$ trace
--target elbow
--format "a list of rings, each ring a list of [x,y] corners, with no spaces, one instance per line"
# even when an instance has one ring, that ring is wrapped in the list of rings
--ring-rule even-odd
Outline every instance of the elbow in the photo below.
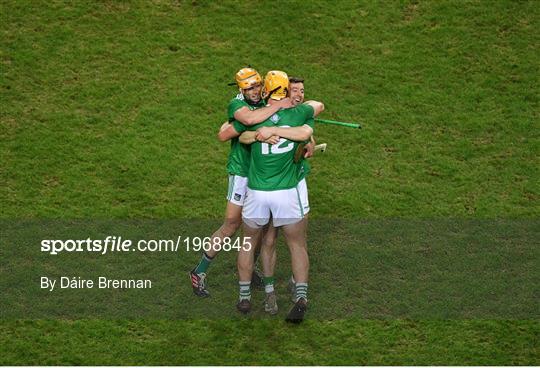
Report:
[[[323,103],[322,102],[318,102],[315,107],[314,110],[314,116],[318,116],[320,114],[325,110],[325,107]]]
[[[247,118],[247,119],[244,120],[246,121],[242,121],[243,124],[247,126],[251,126],[257,124],[257,120],[256,122],[255,119],[251,118]]]
[[[313,129],[311,127],[307,126],[305,126],[302,133],[301,139],[302,141],[309,140],[311,137],[313,133]]]

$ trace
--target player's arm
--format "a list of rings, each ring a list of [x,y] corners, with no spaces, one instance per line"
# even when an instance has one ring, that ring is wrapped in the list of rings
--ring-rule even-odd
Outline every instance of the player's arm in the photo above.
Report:
[[[310,138],[310,142],[307,144],[306,144],[304,148],[305,150],[304,158],[308,158],[312,157],[314,152],[314,148],[316,144],[315,137],[314,139],[313,134]]]
[[[254,131],[245,131],[239,136],[239,140],[241,143],[249,145],[257,141],[256,137],[258,132]],[[271,136],[263,142],[268,143],[272,145],[278,143],[280,138],[279,136]]]
[[[255,131],[244,131],[239,137],[239,141],[240,143],[248,145],[253,143],[256,142],[256,136],[257,132]]]
[[[293,141],[305,141],[310,139],[313,133],[313,118],[316,112],[321,112],[324,110],[324,106],[321,102],[311,101],[300,108],[304,115],[305,122],[302,126],[294,127],[278,127],[274,126],[266,127],[262,127],[257,130],[258,133],[256,139],[261,141],[266,139],[272,135],[276,135]]]
[[[228,121],[225,121],[220,128],[219,132],[223,131],[225,129],[230,125],[232,124]]]
[[[227,141],[231,139],[239,136],[240,134],[235,128],[233,124],[226,122],[221,127],[219,132],[217,136],[220,141],[223,142]]]
[[[324,104],[321,102],[310,100],[303,103],[311,106],[314,110],[313,118],[317,116],[324,111]]]
[[[257,130],[257,140],[263,141],[274,135],[294,141],[304,141],[310,139],[313,133],[313,129],[309,125],[305,124],[298,127],[262,127]]]
[[[277,112],[282,108],[288,108],[292,107],[292,104],[290,98],[286,98],[267,106],[253,110],[251,110],[246,106],[240,108],[234,112],[234,118],[238,121],[247,126],[251,126],[260,123],[264,121]]]

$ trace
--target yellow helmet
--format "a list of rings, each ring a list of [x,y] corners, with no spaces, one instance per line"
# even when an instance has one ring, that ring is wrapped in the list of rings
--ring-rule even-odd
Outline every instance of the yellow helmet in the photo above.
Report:
[[[262,84],[262,79],[258,72],[255,69],[247,67],[248,68],[243,68],[237,72],[235,77],[237,85],[241,89],[247,89],[252,87],[257,84]]]
[[[264,98],[270,98],[276,100],[280,100],[287,97],[289,86],[289,82],[288,77],[286,73],[282,71],[269,71],[265,77],[263,93]]]

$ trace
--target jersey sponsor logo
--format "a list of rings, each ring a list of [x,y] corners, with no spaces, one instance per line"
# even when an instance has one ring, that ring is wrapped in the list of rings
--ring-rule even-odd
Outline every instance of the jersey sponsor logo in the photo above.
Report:
[[[242,196],[240,195],[242,194],[236,193],[234,195],[234,200],[236,201],[240,201]]]
[[[270,118],[270,119],[274,124],[278,124],[277,123],[280,119],[280,118],[277,114],[273,114]]]

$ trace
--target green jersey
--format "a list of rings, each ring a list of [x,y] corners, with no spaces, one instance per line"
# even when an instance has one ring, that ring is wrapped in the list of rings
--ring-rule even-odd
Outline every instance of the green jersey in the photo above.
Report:
[[[295,187],[301,179],[299,173],[299,164],[293,162],[295,151],[299,143],[282,138],[279,143],[272,145],[262,142],[254,142],[251,146],[251,156],[248,177],[248,187],[255,190],[270,191],[286,189]],[[233,123],[236,130],[240,133],[246,130],[254,131],[263,126],[296,127],[308,124],[313,128],[313,117],[314,111],[312,107],[308,105],[303,104],[293,108],[281,110],[262,123],[249,127],[243,125],[236,122]]]
[[[231,141],[231,150],[228,158],[227,169],[228,173],[230,174],[247,177],[248,173],[250,156],[250,146],[241,144],[237,138],[233,138]],[[241,125],[234,117],[234,113],[241,108],[246,106],[251,110],[266,106],[262,100],[257,105],[250,105],[245,101],[244,96],[240,93],[230,101],[228,108],[228,118],[229,122],[236,122]]]

